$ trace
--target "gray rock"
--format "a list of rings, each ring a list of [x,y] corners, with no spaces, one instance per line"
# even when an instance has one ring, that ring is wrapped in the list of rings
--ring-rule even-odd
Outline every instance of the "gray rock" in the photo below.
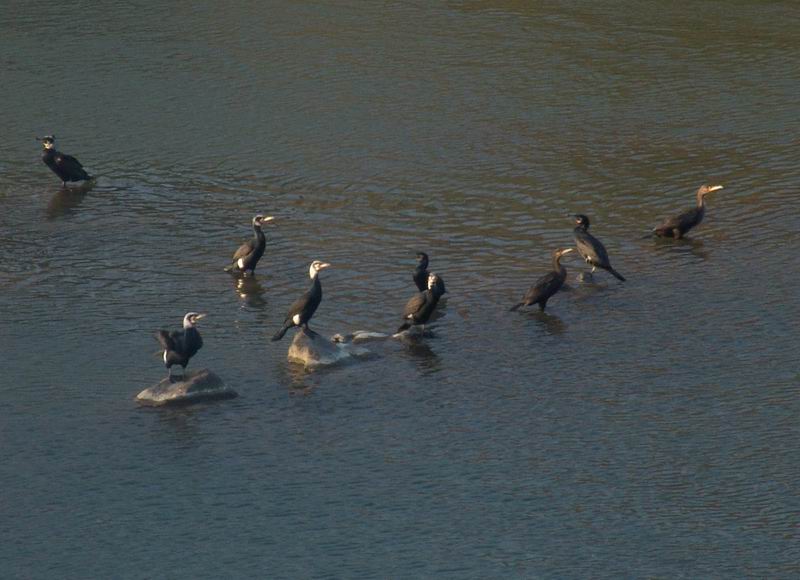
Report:
[[[361,356],[370,353],[367,349],[355,345],[351,342],[338,342],[324,337],[314,332],[308,332],[304,329],[300,329],[295,335],[287,353],[287,358],[291,361],[303,364],[307,367],[325,366],[341,362],[355,356]]]
[[[184,404],[217,399],[233,398],[238,396],[235,390],[226,386],[220,377],[207,369],[186,373],[185,377],[175,380],[165,378],[156,385],[145,389],[137,395],[136,400],[143,405],[158,406],[172,404]]]

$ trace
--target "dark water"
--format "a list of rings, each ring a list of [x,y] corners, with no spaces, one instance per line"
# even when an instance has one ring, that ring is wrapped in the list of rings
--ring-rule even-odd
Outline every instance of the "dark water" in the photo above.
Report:
[[[392,577],[502,578],[507,577],[797,577],[800,573],[797,243],[800,8],[792,1],[690,1],[680,3],[384,2],[139,2],[14,3],[0,14],[0,91],[4,110],[0,146],[0,442],[0,576],[5,578]],[[306,286],[310,260],[331,261],[314,327],[326,333],[393,329],[412,290],[410,274],[417,250],[426,250],[451,291],[434,339],[412,348],[395,342],[374,346],[375,356],[359,364],[307,374],[285,361],[289,341],[269,343],[289,304]],[[206,344],[191,366],[212,368],[242,395],[234,401],[174,410],[137,409],[132,397],[163,375],[152,332],[177,325],[189,309],[210,313],[202,327]],[[571,243],[570,213],[587,212],[627,284],[600,273],[595,284],[575,284],[579,260],[567,260],[573,289],[552,299],[547,315],[505,312],[548,267],[551,248]],[[243,297],[222,269],[258,211],[277,216],[256,283]],[[99,178],[93,189],[66,193],[40,160],[34,136],[51,132]],[[662,218],[690,205],[702,182],[724,183],[691,241],[664,243],[641,237]]]

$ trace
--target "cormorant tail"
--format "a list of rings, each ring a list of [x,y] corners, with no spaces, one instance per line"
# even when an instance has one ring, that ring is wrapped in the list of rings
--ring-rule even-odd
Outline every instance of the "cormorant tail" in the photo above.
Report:
[[[288,330],[290,328],[294,325],[291,324],[286,324],[272,337],[271,341],[278,341],[282,339],[285,334]]]
[[[170,338],[168,331],[163,330],[159,330],[155,335],[156,338],[161,345],[165,350],[172,350],[173,348],[172,340]]]
[[[509,312],[517,311],[518,309],[524,305],[524,302],[521,302],[513,306],[509,309]]]
[[[403,332],[404,331],[410,329],[412,325],[411,324],[410,322],[406,322],[398,328],[397,333]]]
[[[623,282],[626,280],[625,278],[614,269],[610,267],[606,270],[619,280]]]

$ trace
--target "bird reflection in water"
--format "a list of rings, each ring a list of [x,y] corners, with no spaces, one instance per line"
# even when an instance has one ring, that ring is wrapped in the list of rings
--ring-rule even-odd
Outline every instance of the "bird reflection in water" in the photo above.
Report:
[[[71,214],[82,202],[85,197],[94,187],[96,181],[87,181],[76,187],[67,187],[61,188],[51,197],[46,210],[46,216],[48,220],[53,220]]]
[[[568,326],[557,316],[536,310],[532,310],[527,312],[530,318],[535,319],[548,335],[555,336],[559,336],[564,334]]]
[[[709,252],[705,249],[703,240],[686,237],[678,239],[664,238],[656,238],[656,243],[660,252],[669,253],[673,255],[682,255],[691,254],[698,259],[704,261],[708,260],[710,256]]]
[[[252,276],[232,278],[236,291],[244,306],[255,308],[262,309],[267,305],[267,301],[263,296],[265,292],[264,288],[258,281],[254,275]]]
[[[422,340],[416,339],[402,341],[405,347],[405,352],[412,358],[416,360],[422,374],[432,374],[441,371],[441,360],[426,341],[429,336]],[[431,332],[426,329],[426,333]]]

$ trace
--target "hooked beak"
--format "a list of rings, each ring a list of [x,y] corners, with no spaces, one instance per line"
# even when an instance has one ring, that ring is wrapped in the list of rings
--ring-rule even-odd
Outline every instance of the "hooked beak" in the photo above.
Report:
[[[261,219],[261,223],[264,223],[272,221],[275,219],[274,216],[266,216]]]
[[[562,249],[561,255],[563,255],[574,251],[576,249],[572,248],[567,248],[563,250]]]
[[[195,320],[199,320],[206,317],[208,315],[205,313],[200,313],[195,316]]]
[[[322,269],[330,267],[331,264],[329,263],[322,263],[317,267],[320,269]]]
[[[723,189],[723,186],[721,185],[713,185],[715,186],[710,186],[707,193],[710,193],[719,190]]]

